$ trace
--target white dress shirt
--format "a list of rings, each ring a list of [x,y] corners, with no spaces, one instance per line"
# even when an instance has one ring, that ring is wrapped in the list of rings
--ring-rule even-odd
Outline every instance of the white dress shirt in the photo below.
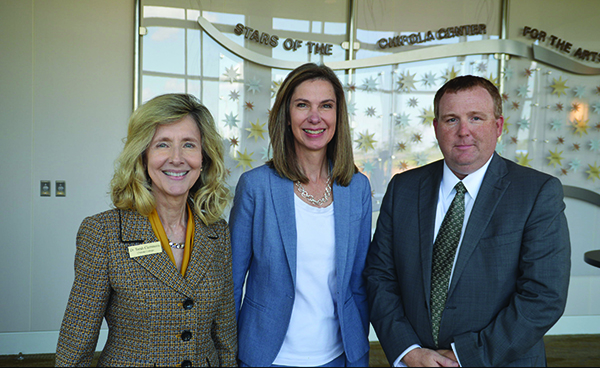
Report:
[[[476,171],[468,175],[462,181],[467,191],[465,195],[465,215],[459,243],[455,255],[451,273],[449,280],[452,280],[454,270],[468,221],[476,199],[486,173],[493,156],[484,165]],[[460,180],[450,169],[444,160],[443,175],[439,190],[436,212],[434,232],[434,243],[445,216],[456,194],[455,186]],[[407,353],[422,346],[415,344],[406,349],[394,362],[394,367],[405,367],[406,365],[401,361]],[[451,343],[455,356],[459,359],[454,347],[454,343]]]

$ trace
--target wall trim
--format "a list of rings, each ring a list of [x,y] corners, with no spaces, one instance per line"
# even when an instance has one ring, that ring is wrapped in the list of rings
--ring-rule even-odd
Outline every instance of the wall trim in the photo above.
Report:
[[[55,353],[59,334],[59,331],[44,331],[40,332],[27,332],[5,333],[0,333],[0,355],[15,355],[20,353],[27,354],[42,354]],[[108,329],[101,329],[96,349],[97,351],[101,351],[104,347],[108,334]]]

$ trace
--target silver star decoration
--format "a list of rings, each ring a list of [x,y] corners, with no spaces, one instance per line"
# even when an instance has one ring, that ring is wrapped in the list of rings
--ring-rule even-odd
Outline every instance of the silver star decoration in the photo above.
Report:
[[[416,162],[417,166],[421,166],[427,164],[429,160],[428,161],[428,157],[427,153],[423,152],[420,152],[415,154],[414,159]]]
[[[594,113],[600,114],[600,102],[598,102],[593,105],[592,106],[594,110]]]
[[[418,105],[418,99],[416,98],[411,98],[410,100],[409,98],[408,105],[410,107],[417,107]]]
[[[396,116],[395,119],[395,124],[401,128],[407,127],[409,124],[409,115],[405,113],[403,113],[399,116]]]
[[[259,80],[255,78],[251,79],[246,85],[248,89],[248,92],[255,94],[258,92],[260,93],[260,91],[261,85]]]
[[[238,91],[236,90],[234,90],[230,92],[229,97],[232,101],[237,101],[239,99],[240,95]]]
[[[505,147],[505,144],[501,141],[496,144],[496,152],[501,155],[503,155]]]
[[[411,75],[409,71],[404,72],[406,73],[401,73],[397,80],[398,86],[398,90],[400,91],[409,92],[412,90],[416,90],[415,83],[416,82],[414,78],[415,78],[416,74]]]
[[[582,98],[585,92],[585,88],[582,86],[576,86],[578,87],[574,87],[572,91],[574,92],[575,97],[580,98]]]
[[[527,84],[526,84],[519,86],[517,89],[517,93],[518,97],[527,97],[529,93],[529,92]]]
[[[553,131],[558,131],[563,127],[563,123],[562,121],[558,119],[554,119],[550,124],[552,128]]]
[[[225,124],[231,128],[237,127],[237,122],[239,121],[237,118],[238,115],[233,116],[233,112],[229,113],[231,114],[226,114],[224,120]]]
[[[371,161],[365,161],[363,164],[363,171],[368,174],[372,174],[372,173],[375,168],[375,163]]]
[[[267,161],[271,159],[272,158],[272,154],[271,153],[268,145],[265,147],[263,147],[262,152],[262,159],[263,161]]]
[[[352,102],[350,103],[348,103],[347,106],[348,113],[351,117],[352,116],[356,115],[357,108],[356,107],[356,103]]]
[[[368,117],[374,117],[376,114],[376,108],[374,107],[368,107],[365,113]]]
[[[505,67],[503,73],[504,73],[504,77],[506,80],[510,80],[512,77],[514,73],[514,71],[510,66],[506,66],[508,67]]]
[[[476,68],[477,68],[478,72],[479,72],[483,73],[487,71],[487,64],[484,62],[482,62],[478,64]]]
[[[589,143],[590,150],[596,152],[600,151],[600,139],[594,139],[596,140],[591,140]]]
[[[422,81],[423,85],[428,86],[434,86],[435,84],[435,80],[436,78],[434,73],[430,72],[431,73],[426,73],[423,77]]]
[[[516,123],[518,127],[518,131],[519,130],[523,129],[521,130],[529,129],[530,123],[527,119],[522,119]]]
[[[226,68],[226,72],[222,75],[224,75],[226,79],[228,79],[230,83],[232,83],[238,78],[239,74],[234,66],[233,66],[229,68]]]
[[[362,86],[364,90],[368,92],[372,92],[377,90],[378,84],[376,78],[372,77],[367,78],[369,79],[364,79],[363,84]]]
[[[581,162],[579,159],[575,158],[574,160],[569,163],[570,169],[571,170],[574,172],[577,172],[581,164]]]

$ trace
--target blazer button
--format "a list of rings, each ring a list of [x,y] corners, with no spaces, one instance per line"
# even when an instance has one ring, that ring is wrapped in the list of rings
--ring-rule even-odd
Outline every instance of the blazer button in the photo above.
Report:
[[[181,364],[182,367],[192,367],[192,362],[189,360],[184,360]]]
[[[192,337],[192,333],[188,330],[184,330],[181,335],[181,339],[184,341],[190,341]]]
[[[185,310],[189,310],[193,308],[194,304],[194,302],[193,300],[188,298],[188,299],[185,300],[182,305]]]

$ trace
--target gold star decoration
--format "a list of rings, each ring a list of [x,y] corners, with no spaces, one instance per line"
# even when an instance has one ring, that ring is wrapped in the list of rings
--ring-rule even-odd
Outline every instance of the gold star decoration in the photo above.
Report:
[[[255,124],[251,122],[251,128],[246,128],[246,130],[250,132],[250,134],[247,138],[249,139],[253,137],[255,138],[256,143],[259,137],[264,140],[264,138],[263,134],[268,132],[267,131],[264,127],[267,123],[260,124],[258,119],[257,118],[257,123]]]
[[[580,104],[578,103],[572,103],[571,110],[572,111],[576,112],[579,111],[580,107]]]
[[[509,98],[509,94],[505,93],[502,93],[502,100],[506,102],[508,101],[510,97]]]
[[[375,133],[371,134],[370,135],[367,129],[366,133],[359,133],[359,137],[355,142],[359,144],[358,149],[362,149],[366,152],[370,149],[374,149],[374,145],[377,141],[373,139],[373,137]]]
[[[489,78],[488,79],[489,81],[497,87],[499,87],[499,77],[495,78],[493,78],[493,74],[490,74]]]
[[[556,103],[555,107],[557,111],[563,111],[564,107],[565,106],[561,103]]]
[[[554,77],[553,79],[554,85],[553,83],[550,87],[553,89],[552,94],[556,94],[559,98],[561,94],[565,94],[566,96],[566,89],[571,88],[567,86],[566,85],[567,80],[562,81],[562,76],[560,76],[558,82]]]
[[[595,162],[593,167],[591,164],[588,164],[589,168],[590,169],[585,172],[588,174],[589,174],[588,180],[592,179],[594,183],[596,178],[598,178],[600,181],[600,167],[597,166],[596,162]]]
[[[237,137],[232,137],[234,138],[230,138],[230,145],[235,147],[239,145],[239,141],[238,141]]]
[[[406,143],[402,142],[399,142],[397,145],[397,150],[401,152],[406,150],[407,146],[406,147]]]
[[[243,170],[245,171],[247,167],[248,167],[252,168],[252,164],[255,160],[250,157],[255,153],[253,152],[249,154],[247,153],[247,149],[245,149],[243,154],[238,150],[237,152],[239,156],[237,158],[233,158],[238,162],[238,164],[235,168],[242,166]]]
[[[408,163],[405,161],[401,161],[399,165],[399,169],[402,171],[404,171],[408,169],[409,167]]]
[[[453,66],[451,69],[447,69],[445,74],[441,76],[446,82],[457,77],[458,75],[458,73]]]
[[[355,92],[356,90],[356,85],[353,83],[348,83],[346,87],[346,89],[350,92]]]
[[[557,164],[560,166],[562,166],[561,160],[565,159],[561,156],[563,152],[563,151],[558,152],[558,149],[556,149],[555,152],[549,151],[550,154],[551,155],[546,158],[549,160],[548,166],[553,165],[555,168]]]
[[[513,144],[517,144],[518,142],[518,138],[514,136],[511,137],[511,142],[509,143]]]
[[[533,73],[534,69],[532,69],[526,68],[524,72],[524,75],[527,77],[531,77]]]
[[[274,81],[272,82],[271,91],[271,98],[275,97],[280,87],[283,82],[284,81],[280,80],[278,81]]]
[[[422,142],[422,135],[418,133],[415,133],[412,138],[412,141],[416,143],[418,143]]]
[[[581,119],[576,119],[573,123],[573,128],[575,129],[574,134],[580,134],[580,138],[585,132],[586,136],[588,134],[587,130],[589,127],[588,123],[590,119],[586,120]]]
[[[558,137],[557,140],[557,144],[561,145],[565,143],[565,138],[563,137]]]
[[[517,101],[513,101],[512,104],[512,110],[518,110],[520,107],[520,103]]]
[[[509,127],[513,124],[508,122],[510,119],[510,115],[509,117],[505,117],[503,128],[503,132],[504,134],[508,134],[509,132]]]
[[[431,108],[429,109],[423,109],[423,114],[419,116],[419,118],[423,119],[422,122],[423,124],[428,125],[432,125],[435,117],[435,115],[432,109]]]
[[[534,160],[533,159],[529,159],[528,154],[528,153],[524,155],[522,153],[517,156],[517,163],[523,166],[530,167],[531,167],[530,162]]]
[[[564,168],[561,168],[561,172],[563,176],[567,176],[568,174],[568,170]]]
[[[406,73],[401,73],[397,80],[398,86],[398,90],[400,91],[409,92],[416,89],[414,77],[416,76],[416,72],[415,74],[411,75],[409,71],[406,71]]]
[[[245,102],[245,109],[248,110],[253,110],[254,106],[253,102]]]
[[[578,143],[573,143],[573,145],[572,150],[575,151],[579,151],[580,149],[580,144]]]

